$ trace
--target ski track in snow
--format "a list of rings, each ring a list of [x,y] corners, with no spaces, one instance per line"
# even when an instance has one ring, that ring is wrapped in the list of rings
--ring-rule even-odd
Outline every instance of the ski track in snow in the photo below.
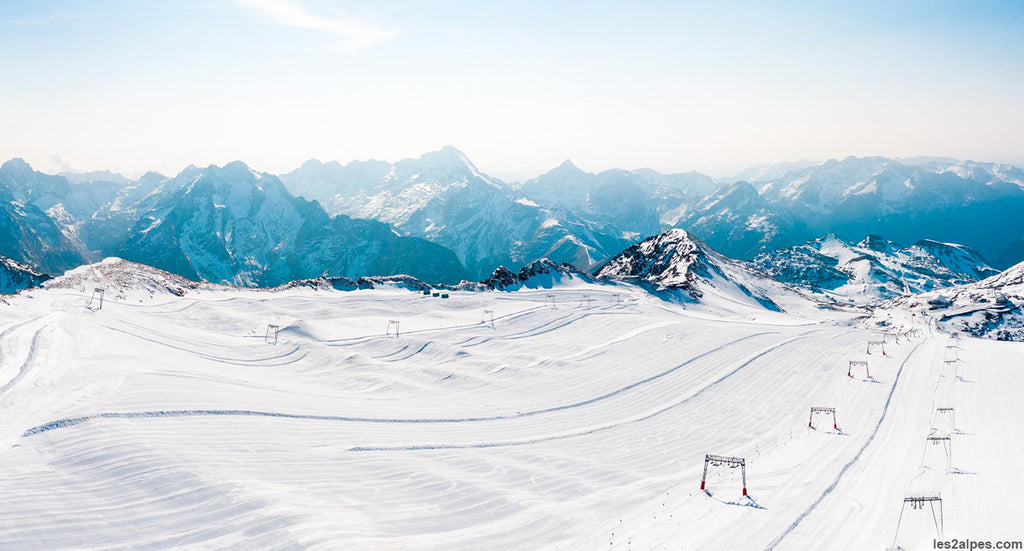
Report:
[[[34,331],[32,335],[29,349],[25,359],[18,369],[17,374],[2,386],[0,386],[0,395],[2,395],[19,382],[27,373],[35,359],[39,349],[39,340],[42,332],[50,326],[46,325]],[[0,335],[0,339],[4,338],[8,332],[27,324],[20,324],[16,327],[12,328]]]
[[[767,550],[774,549],[813,512],[822,501],[832,493],[841,481],[843,476],[854,464],[858,462],[867,448],[874,440],[888,413],[892,397],[896,389],[905,366],[914,354],[923,343],[918,343],[903,361],[889,390],[884,407],[876,425],[855,455],[843,466],[832,482],[818,498],[794,520],[792,524],[766,547]]]

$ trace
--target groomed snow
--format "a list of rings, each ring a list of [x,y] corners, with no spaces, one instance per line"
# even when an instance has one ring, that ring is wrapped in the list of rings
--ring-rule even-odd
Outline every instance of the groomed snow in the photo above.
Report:
[[[866,342],[880,335],[852,327],[849,315],[825,310],[813,320],[732,304],[711,310],[668,304],[628,285],[576,284],[565,288],[478,293],[454,292],[445,300],[394,288],[346,292],[199,290],[182,297],[121,294],[96,310],[85,307],[90,297],[69,289],[32,290],[0,304],[0,488],[0,548],[621,549],[881,549],[891,545],[905,492],[941,491],[945,538],[1021,539],[1015,497],[1024,487],[1020,472],[1024,345],[961,338],[955,350],[922,319],[922,338],[886,343],[887,356],[865,354]],[[897,543],[905,548],[930,549],[935,532],[929,511],[906,508]],[[749,498],[741,498],[738,472],[713,471],[705,494],[699,488],[705,453],[746,458]],[[806,427],[810,406],[836,407],[839,429]],[[952,464],[924,439],[931,433],[951,435]],[[851,359],[867,359],[873,380],[845,376]],[[936,406],[955,406],[956,426],[934,413]],[[267,323],[282,327],[277,345],[265,343]],[[400,320],[400,337],[384,336],[389,320]],[[944,361],[953,353],[961,359],[956,372]],[[494,310],[494,325],[482,323],[484,310]]]

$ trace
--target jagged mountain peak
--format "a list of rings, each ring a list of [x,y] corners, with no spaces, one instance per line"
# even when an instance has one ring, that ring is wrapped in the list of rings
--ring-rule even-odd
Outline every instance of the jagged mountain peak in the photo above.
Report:
[[[638,279],[666,288],[684,288],[692,285],[694,275],[690,269],[699,256],[706,256],[709,248],[685,230],[674,228],[633,245],[612,259],[601,268],[597,275],[601,277],[628,279]]]
[[[549,172],[559,171],[560,172],[586,172],[581,169],[570,159],[566,158],[565,160]]]
[[[681,298],[685,301],[695,301],[730,308],[737,304],[774,311],[818,308],[813,300],[794,289],[758,271],[746,263],[725,257],[685,230],[676,228],[634,244],[605,264],[596,274],[600,278],[630,281],[651,288],[656,292]]]
[[[500,266],[482,283],[484,287],[499,290],[513,290],[521,288],[550,288],[558,285],[569,284],[575,282],[593,282],[593,277],[570,264],[563,262],[559,263],[547,258],[541,258],[523,266],[517,274],[504,266]]]

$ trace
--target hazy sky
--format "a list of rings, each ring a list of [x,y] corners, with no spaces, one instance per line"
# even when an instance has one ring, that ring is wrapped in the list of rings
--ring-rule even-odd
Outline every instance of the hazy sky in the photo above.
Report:
[[[1024,164],[1024,2],[946,1],[825,2],[533,1],[164,0],[0,2],[0,158],[22,157],[41,170],[110,168],[134,174],[151,168],[172,174],[185,166],[242,160],[259,170],[286,172],[310,157],[342,161],[375,158],[393,161],[451,144],[463,150],[483,171],[511,179],[533,176],[570,157],[585,170],[649,167],[664,171],[697,170],[723,176],[755,163],[863,155],[940,155]]]

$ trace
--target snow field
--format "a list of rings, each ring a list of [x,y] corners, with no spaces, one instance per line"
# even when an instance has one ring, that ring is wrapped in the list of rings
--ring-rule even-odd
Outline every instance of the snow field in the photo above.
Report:
[[[947,336],[936,334],[886,346],[887,357],[863,352],[878,333],[727,305],[685,310],[627,286],[578,285],[570,288],[502,293],[454,293],[447,301],[400,290],[321,292],[209,291],[174,299],[107,303],[97,312],[83,308],[89,297],[51,290],[18,297],[0,312],[0,450],[0,487],[0,548],[97,548],[604,549],[882,549],[891,544],[905,492],[942,491],[946,537],[1011,538],[1015,521],[1010,495],[1024,486],[1012,467],[1024,463],[1024,449],[1011,441],[1023,419],[1014,398],[1024,386],[1021,345],[961,339],[957,379],[945,363]],[[705,453],[745,457],[749,498],[740,497],[739,471],[709,471],[708,493],[698,490]],[[931,518],[907,508],[897,542],[905,548],[928,548],[934,533]],[[836,407],[839,432],[821,417],[813,430],[806,426],[810,406]],[[924,439],[932,433],[952,435],[952,466]],[[848,360],[868,358],[873,380],[846,376]],[[935,416],[935,406],[955,406],[956,428]],[[263,342],[268,322],[282,326],[277,346]],[[385,337],[388,319],[401,319],[401,337]],[[484,309],[494,310],[494,327],[480,321]]]

